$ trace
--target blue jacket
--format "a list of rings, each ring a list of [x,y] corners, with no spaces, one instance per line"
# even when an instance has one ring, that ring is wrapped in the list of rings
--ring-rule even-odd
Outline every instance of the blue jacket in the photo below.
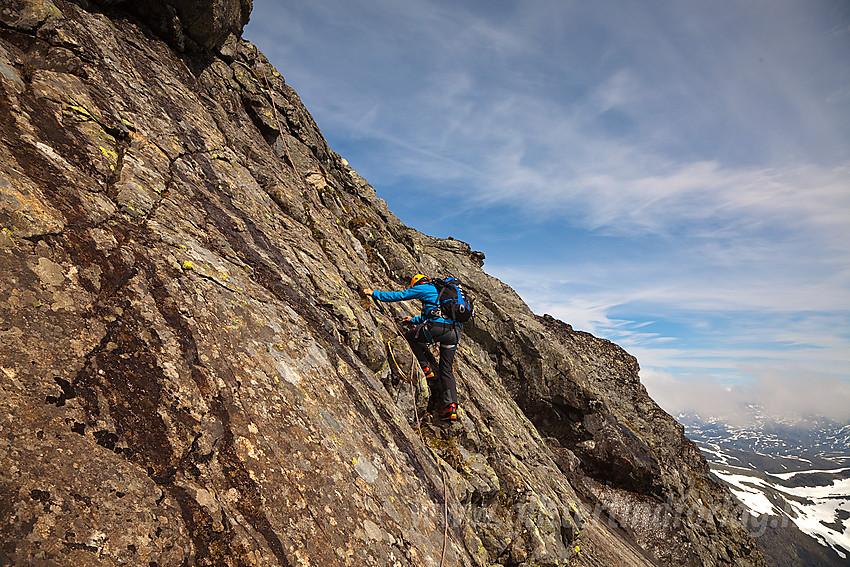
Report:
[[[372,295],[374,299],[384,302],[394,302],[415,299],[419,299],[422,303],[422,310],[421,315],[412,318],[411,320],[415,325],[427,321],[442,323],[451,325],[455,323],[451,320],[436,316],[432,316],[432,312],[438,308],[438,292],[435,286],[430,283],[423,283],[414,286],[403,291],[381,291],[375,290]]]

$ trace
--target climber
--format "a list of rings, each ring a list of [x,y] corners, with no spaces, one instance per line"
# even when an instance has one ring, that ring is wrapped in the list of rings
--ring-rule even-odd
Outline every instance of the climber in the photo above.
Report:
[[[440,316],[438,308],[438,290],[424,274],[416,274],[411,280],[410,287],[403,291],[382,291],[365,288],[362,293],[378,301],[391,302],[418,299],[422,302],[422,313],[415,317],[405,317],[404,321],[412,323],[413,327],[404,333],[427,379],[432,393],[428,406],[429,412],[441,407],[439,419],[451,421],[457,420],[457,395],[456,382],[453,370],[453,362],[457,350],[461,325],[451,320]],[[438,379],[432,368],[438,364],[426,345],[439,343],[439,352]]]

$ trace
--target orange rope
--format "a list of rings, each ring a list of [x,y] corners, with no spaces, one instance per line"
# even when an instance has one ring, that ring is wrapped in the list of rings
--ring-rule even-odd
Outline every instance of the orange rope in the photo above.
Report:
[[[386,342],[392,360],[399,374],[410,384],[413,401],[413,407],[416,418],[417,428],[420,439],[424,445],[424,438],[422,434],[419,416],[418,415],[418,410],[416,406],[416,390],[412,380],[412,377],[414,373],[416,362],[415,356],[411,365],[410,376],[406,375],[401,369],[394,355],[394,352],[392,348],[392,343],[395,339]]]

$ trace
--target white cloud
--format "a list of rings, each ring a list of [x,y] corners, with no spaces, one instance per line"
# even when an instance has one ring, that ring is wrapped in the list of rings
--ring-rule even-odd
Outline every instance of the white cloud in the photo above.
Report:
[[[837,332],[845,322],[850,304],[850,291],[847,268],[832,281],[812,282],[810,272],[785,273],[785,266],[772,266],[777,256],[769,256],[764,266],[745,261],[743,266],[723,267],[722,258],[716,263],[708,252],[696,249],[695,254],[658,258],[640,258],[636,263],[627,257],[619,257],[594,265],[591,259],[581,264],[562,265],[558,263],[549,264],[536,257],[529,259],[534,265],[509,266],[486,264],[487,271],[514,286],[535,311],[574,315],[564,319],[569,322],[577,320],[608,321],[606,313],[622,306],[637,305],[670,316],[677,312],[722,314],[727,313],[756,314],[760,316],[774,316],[801,313],[800,320],[817,320],[821,326],[832,316],[838,319],[831,330]],[[736,254],[734,249],[727,249],[726,254]]]
[[[616,265],[608,273],[599,267],[584,274],[581,266],[548,266],[508,269],[490,266],[487,270],[514,286],[535,312],[550,314],[596,336],[612,340],[638,358],[649,391],[670,413],[702,408],[704,412],[716,412],[725,407],[742,416],[747,404],[758,402],[777,411],[795,409],[803,414],[821,406],[828,416],[839,417],[850,405],[847,391],[850,384],[850,313],[841,305],[850,305],[850,287],[806,289],[782,278],[775,284],[776,290],[739,278],[722,286],[695,278],[689,282],[671,276],[652,279],[652,270],[670,269],[656,265],[643,267],[646,277],[636,276],[633,270],[624,278],[630,283],[625,287],[618,281]]]
[[[577,252],[547,259],[533,254],[503,255],[514,267],[488,262],[487,270],[514,286],[537,312],[548,312],[581,329],[614,340],[637,354],[646,373],[689,372],[704,378],[706,399],[725,399],[714,391],[717,379],[748,379],[767,392],[771,375],[792,393],[796,384],[767,364],[745,368],[741,361],[772,360],[826,385],[831,377],[848,378],[850,343],[850,117],[846,111],[850,82],[846,67],[850,12],[842,0],[771,3],[569,2],[534,0],[515,4],[333,0],[323,2],[255,0],[254,20],[247,31],[300,94],[331,143],[393,206],[407,202],[410,191],[447,194],[461,211],[476,210],[483,226],[489,213],[509,214],[517,236],[542,221],[564,226],[599,247],[597,256]],[[429,220],[452,235],[456,218],[442,218],[444,208],[435,206]],[[565,250],[583,245],[554,230],[548,236]],[[689,384],[669,392],[700,393]],[[538,244],[515,237],[528,250]],[[655,247],[644,253],[643,241]]]
[[[463,7],[436,2],[332,2],[307,8],[296,3],[289,15],[304,59],[319,57],[320,66],[291,59],[319,94],[311,104],[329,124],[381,148],[381,161],[371,158],[361,173],[378,185],[401,179],[416,179],[478,203],[496,203],[564,216],[585,226],[629,232],[662,231],[673,225],[717,219],[751,224],[814,219],[847,230],[848,191],[835,191],[850,184],[847,165],[815,165],[808,162],[837,150],[848,156],[848,141],[838,124],[847,123],[843,107],[824,103],[822,88],[847,90],[847,85],[824,79],[836,73],[821,66],[824,51],[812,46],[811,29],[796,19],[807,6],[797,3],[765,10],[756,7],[674,6],[655,11],[622,3],[597,8],[553,2],[533,2],[509,16],[474,4]],[[343,50],[336,61],[312,45],[327,34],[307,34],[299,23],[307,12],[314,21],[329,22]],[[601,118],[615,110],[633,124],[630,132],[607,132]],[[583,25],[596,31],[601,40],[579,33]]]
[[[519,207],[534,215],[558,216],[581,210],[582,216],[574,221],[590,228],[622,233],[654,233],[685,230],[696,235],[714,236],[710,231],[726,230],[734,237],[766,229],[778,231],[781,235],[804,230],[817,233],[819,243],[850,252],[850,167],[822,167],[809,164],[778,168],[727,169],[714,162],[663,164],[651,156],[642,156],[637,149],[612,151],[598,148],[605,156],[582,163],[557,162],[538,169],[522,164],[522,147],[493,157],[482,178],[467,170],[465,182],[480,190],[479,198],[487,203],[502,202]],[[573,172],[569,178],[559,177],[559,172]]]
[[[723,380],[699,379],[683,380],[680,376],[652,369],[641,370],[641,379],[650,394],[664,409],[674,415],[681,412],[695,412],[720,418],[733,423],[744,423],[754,417],[749,405],[757,405],[771,415],[788,418],[800,418],[814,416],[823,416],[838,420],[850,420],[850,383],[834,375],[813,372],[802,367],[766,363],[761,365],[748,365],[746,369],[750,382],[726,384]]]

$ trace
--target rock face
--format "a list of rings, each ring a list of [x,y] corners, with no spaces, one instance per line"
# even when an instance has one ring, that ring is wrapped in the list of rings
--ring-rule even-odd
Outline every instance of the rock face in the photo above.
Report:
[[[512,290],[481,270],[483,255],[462,242],[428,237],[400,223],[368,183],[330,149],[298,97],[253,45],[236,38],[251,6],[246,0],[73,3],[61,0],[10,0],[0,10],[0,494],[0,565],[358,565],[717,565],[756,566],[764,563],[736,516],[731,496],[710,479],[705,461],[674,420],[654,404],[637,378],[638,362],[617,346],[532,312]],[[377,306],[357,294],[362,287],[401,288],[413,272],[460,276],[477,298],[478,315],[466,330],[456,362],[462,409],[459,424],[441,427],[423,416],[422,375],[410,373],[412,358],[392,321],[416,310],[412,305]]]
[[[101,5],[107,9],[127,10],[137,16],[180,51],[189,48],[193,51],[221,46],[230,35],[239,36],[244,26],[248,21],[252,6],[252,0],[211,0],[207,1],[191,0],[99,0],[91,3]],[[87,6],[84,0],[80,5]]]

